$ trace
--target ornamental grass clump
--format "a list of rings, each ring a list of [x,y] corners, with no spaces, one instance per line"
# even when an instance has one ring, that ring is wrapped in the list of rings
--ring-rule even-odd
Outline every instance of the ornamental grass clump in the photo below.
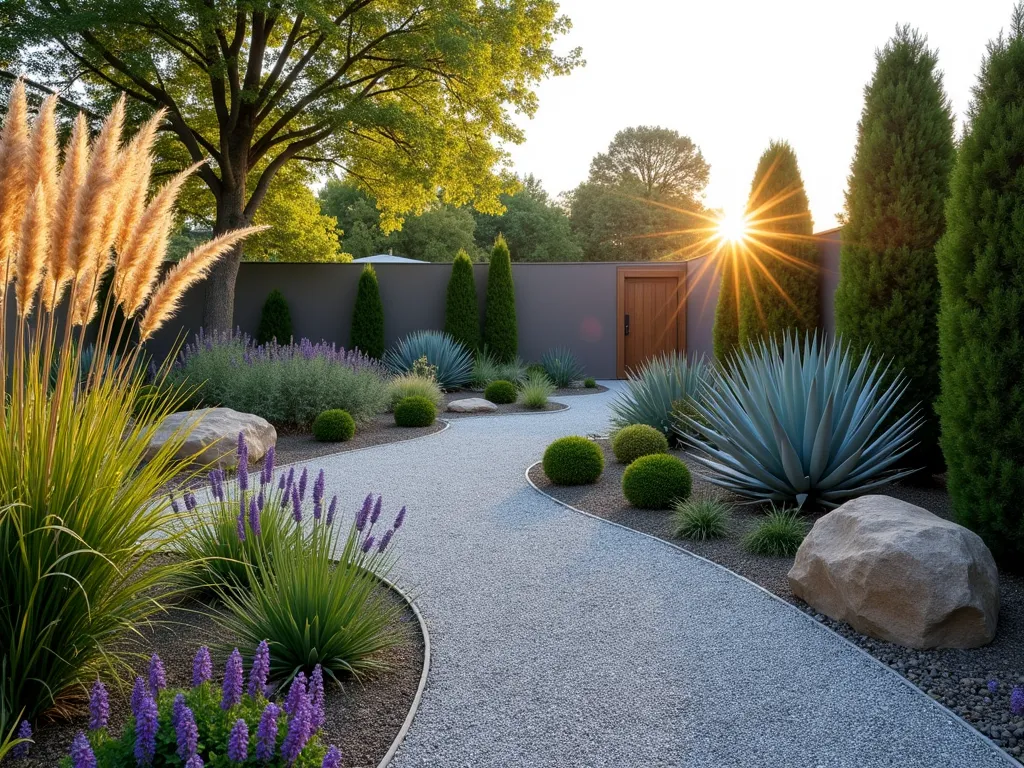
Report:
[[[487,349],[476,354],[473,369],[472,385],[479,389],[483,389],[492,382],[498,380],[510,381],[515,384],[522,384],[530,371],[521,358],[517,356],[506,362],[500,360]]]
[[[518,401],[526,408],[537,410],[545,408],[548,404],[549,398],[555,391],[555,386],[544,372],[532,371],[528,375],[519,394]]]
[[[553,383],[560,388],[567,388],[584,377],[584,370],[574,353],[568,348],[562,347],[547,351],[542,357],[540,364]]]
[[[764,519],[743,538],[743,546],[748,552],[769,557],[794,557],[808,531],[808,524],[801,518],[799,510],[777,509],[773,507]]]
[[[626,390],[618,395],[610,405],[613,425],[618,428],[636,424],[646,424],[662,432],[671,441],[679,438],[674,428],[674,410],[679,401],[690,399],[696,395],[702,383],[708,376],[708,367],[703,360],[688,362],[684,354],[673,352],[651,358],[639,371],[627,372]]]
[[[434,403],[436,409],[441,410],[445,402],[444,395],[434,379],[410,373],[397,376],[390,381],[389,386],[390,410],[393,411],[398,402],[408,397],[423,397]]]
[[[76,711],[78,696],[104,668],[116,675],[125,651],[124,639],[156,613],[183,564],[152,557],[158,550],[142,542],[174,541],[181,531],[167,502],[152,499],[190,460],[175,458],[187,435],[176,433],[147,456],[159,420],[183,401],[183,391],[170,386],[167,398],[152,399],[134,412],[144,383],[137,341],[148,341],[173,315],[184,291],[203,278],[218,258],[255,229],[233,231],[200,245],[164,274],[164,261],[178,193],[196,165],[178,174],[150,195],[154,137],[164,121],[164,112],[155,113],[130,140],[123,140],[124,100],[118,100],[93,140],[83,114],[75,119],[61,159],[54,116],[56,98],[45,99],[30,125],[24,84],[18,80],[12,88],[0,140],[0,316],[15,318],[12,328],[0,321],[0,675],[0,734],[8,734],[19,711],[30,721],[47,712],[58,716]],[[96,352],[82,377],[82,353],[93,338]],[[153,382],[162,386],[165,369],[156,370]],[[111,286],[100,301],[103,282]],[[125,322],[113,322],[116,310]]]
[[[722,538],[728,535],[731,515],[731,508],[723,502],[712,499],[690,499],[673,503],[673,536],[698,541]]]

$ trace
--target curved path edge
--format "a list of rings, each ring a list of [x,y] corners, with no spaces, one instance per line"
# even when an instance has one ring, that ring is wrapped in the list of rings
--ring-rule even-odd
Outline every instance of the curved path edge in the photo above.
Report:
[[[530,465],[524,473],[526,481],[537,493],[562,507],[581,515],[597,520],[607,525],[619,528],[649,539],[695,559],[705,562],[739,580],[747,583],[820,629],[837,638],[895,678],[914,692],[940,710],[958,725],[983,742],[989,747],[1010,766],[1020,768],[1020,763],[994,743],[991,739],[957,714],[935,700],[910,681],[866,651],[845,637],[757,583],[714,561],[699,555],[674,543],[650,534],[601,517],[573,506],[552,496],[535,484],[530,476],[531,470],[542,463],[538,461]]]

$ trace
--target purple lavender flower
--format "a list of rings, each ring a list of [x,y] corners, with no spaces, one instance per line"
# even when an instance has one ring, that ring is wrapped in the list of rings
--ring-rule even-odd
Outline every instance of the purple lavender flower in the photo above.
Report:
[[[178,504],[174,497],[169,495],[168,497],[170,502],[171,507],[174,514],[178,514],[180,511]]]
[[[204,763],[201,757],[197,754],[189,758],[185,763],[184,768],[205,768]]]
[[[293,765],[301,753],[312,734],[310,714],[310,704],[307,696],[301,695],[296,703],[296,708],[289,721],[287,734],[282,744],[281,751],[287,765]]]
[[[337,504],[337,495],[334,495],[331,500],[326,518],[326,524],[329,526],[333,524],[334,517],[336,512]]]
[[[362,551],[364,554],[368,553],[373,546],[375,541],[375,537],[373,535],[369,535],[364,541],[361,547]]]
[[[250,672],[248,686],[248,692],[251,697],[255,698],[264,694],[266,687],[270,669],[270,656],[269,647],[265,639],[258,645]]]
[[[243,660],[237,648],[235,648],[226,663],[225,676],[222,687],[222,694],[221,709],[227,710],[241,702],[243,687]]]
[[[171,722],[172,728],[176,729],[181,717],[183,711],[186,706],[186,701],[183,693],[178,693],[173,700]]]
[[[140,710],[144,699],[148,694],[147,686],[145,681],[141,676],[137,676],[135,680],[130,700],[130,707],[133,715],[138,719]]]
[[[277,730],[277,720],[281,710],[275,703],[268,703],[262,713],[257,733],[256,758],[263,762],[268,762],[273,759],[276,750]]]
[[[406,508],[404,505],[400,510],[394,522],[393,526],[393,530],[398,531],[396,530],[400,529],[404,521],[406,514]]]
[[[197,500],[195,494],[190,490],[185,492],[184,496],[184,500],[185,506],[188,511],[193,511],[197,506]]]
[[[240,487],[242,484],[242,475],[247,473],[249,462],[248,448],[244,431],[240,431],[238,435],[237,444],[237,457]],[[245,486],[241,488],[245,491]]]
[[[356,517],[355,524],[357,530],[362,531],[365,526],[371,512],[373,503],[373,494],[368,494],[364,501],[360,510]]]
[[[373,510],[370,520],[371,526],[375,524],[379,518],[382,510],[382,496],[378,496],[375,504]]]
[[[1024,687],[1016,686],[1013,690],[1011,695],[1010,704],[1011,713],[1015,715],[1024,715]]]
[[[307,681],[304,672],[300,672],[293,680],[286,697],[283,708],[285,713],[290,716],[294,716],[298,708],[299,701],[307,698]]]
[[[80,731],[75,737],[71,745],[70,752],[72,763],[72,768],[96,768],[97,764],[96,757],[86,735]]]
[[[322,763],[322,768],[341,768],[342,762],[342,753],[336,746],[331,745],[326,753]]]
[[[12,756],[16,759],[24,759],[28,757],[30,752],[31,742],[27,740],[17,745],[12,751]],[[19,726],[16,735],[18,739],[24,739],[31,740],[33,734],[31,726],[27,720],[23,720]]]
[[[302,519],[301,497],[296,487],[292,486],[291,490],[292,512],[292,516],[296,523],[301,523]]]
[[[286,495],[290,495],[291,488],[295,485],[295,472],[294,467],[290,467],[286,480],[285,487]]]
[[[183,761],[187,760],[196,753],[198,742],[198,730],[192,710],[184,702],[184,696],[182,702],[175,727],[177,754]]]
[[[284,490],[286,485],[286,475],[281,475],[278,482],[278,486],[279,490]]]
[[[250,499],[248,515],[249,526],[253,534],[256,536],[261,536],[261,526],[260,513],[263,506],[255,499]],[[262,490],[258,499],[263,499]]]
[[[89,729],[93,731],[102,729],[106,727],[109,721],[109,698],[108,693],[103,683],[98,678],[91,689],[89,706],[90,714]]]
[[[238,719],[232,729],[228,738],[227,755],[230,761],[236,763],[242,763],[248,758],[248,727],[244,719]]]
[[[148,765],[152,762],[156,749],[156,736],[158,728],[158,712],[157,705],[153,698],[147,694],[140,705],[135,727],[136,739],[134,754],[140,765]]]
[[[384,553],[391,540],[394,533],[394,529],[388,529],[384,534],[380,540],[378,546],[378,553]]]
[[[324,476],[324,470],[321,469],[314,484],[313,490],[314,518],[319,521],[322,515],[324,487],[325,483]]]
[[[245,523],[245,515],[240,513],[237,518],[236,523],[236,533],[239,541],[244,542],[246,538]]]
[[[261,485],[266,485],[272,482],[273,476],[276,451],[274,446],[270,446],[265,455],[261,475]]]
[[[196,687],[212,679],[212,662],[210,657],[209,650],[206,646],[201,646],[198,650],[194,659],[193,666],[192,685]]]
[[[308,469],[304,467],[300,476],[298,484],[298,488],[300,500],[304,500],[308,479]]]
[[[311,709],[311,727],[314,732],[318,731],[326,721],[324,702],[325,695],[324,686],[323,671],[321,665],[317,663],[310,677],[309,693]]]
[[[997,680],[993,679],[988,681],[987,685],[987,689],[991,695],[997,692],[999,685]]]
[[[265,506],[265,495],[262,487],[259,493],[256,498],[256,504],[259,511],[262,512]]]
[[[153,698],[157,698],[160,690],[166,688],[166,676],[164,666],[158,655],[154,653],[151,657],[148,672],[148,678],[150,694]]]
[[[224,501],[222,482],[222,472],[218,469],[213,469],[209,474],[209,481],[211,492],[214,498],[219,501]]]

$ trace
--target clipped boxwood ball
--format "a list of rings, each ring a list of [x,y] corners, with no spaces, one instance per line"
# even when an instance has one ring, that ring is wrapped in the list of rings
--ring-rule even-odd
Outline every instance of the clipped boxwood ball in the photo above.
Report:
[[[313,434],[316,440],[323,442],[342,442],[350,440],[355,432],[355,421],[347,411],[340,409],[331,409],[320,413],[313,422]]]
[[[484,392],[484,397],[489,401],[496,404],[509,404],[515,402],[517,395],[515,386],[511,382],[503,380],[495,380],[488,385]]]
[[[688,467],[679,459],[671,455],[662,453],[640,457],[627,467],[622,479],[622,487],[624,495],[633,506],[646,509],[664,509],[669,507],[673,501],[684,500],[691,494],[692,480]]]
[[[395,424],[400,427],[424,427],[432,425],[436,418],[436,406],[431,400],[423,396],[411,396],[400,400],[394,409]]]
[[[579,436],[569,436],[557,440],[548,446],[543,456],[543,469],[548,478],[557,485],[576,485],[595,483],[604,469],[604,458],[600,447],[594,442]]]
[[[612,448],[617,460],[624,464],[629,464],[641,457],[654,454],[666,453],[669,447],[668,440],[662,432],[646,424],[635,424],[621,428],[612,438]]]

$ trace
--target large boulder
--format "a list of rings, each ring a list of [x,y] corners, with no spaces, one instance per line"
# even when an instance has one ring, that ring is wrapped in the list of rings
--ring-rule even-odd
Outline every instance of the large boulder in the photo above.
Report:
[[[999,604],[998,572],[991,553],[978,535],[915,505],[885,495],[869,495],[848,502],[819,519],[800,547],[787,579],[794,594],[823,614],[847,623],[860,633],[913,648],[970,648],[985,645],[995,637]]]
[[[259,416],[240,412],[227,408],[206,408],[190,411],[173,413],[164,418],[154,434],[147,449],[146,459],[150,457],[179,430],[187,432],[187,437],[176,454],[177,459],[195,456],[197,463],[212,463],[222,467],[233,467],[237,462],[236,450],[239,432],[245,432],[250,462],[259,461],[270,447],[276,444],[277,433],[273,425]]]

